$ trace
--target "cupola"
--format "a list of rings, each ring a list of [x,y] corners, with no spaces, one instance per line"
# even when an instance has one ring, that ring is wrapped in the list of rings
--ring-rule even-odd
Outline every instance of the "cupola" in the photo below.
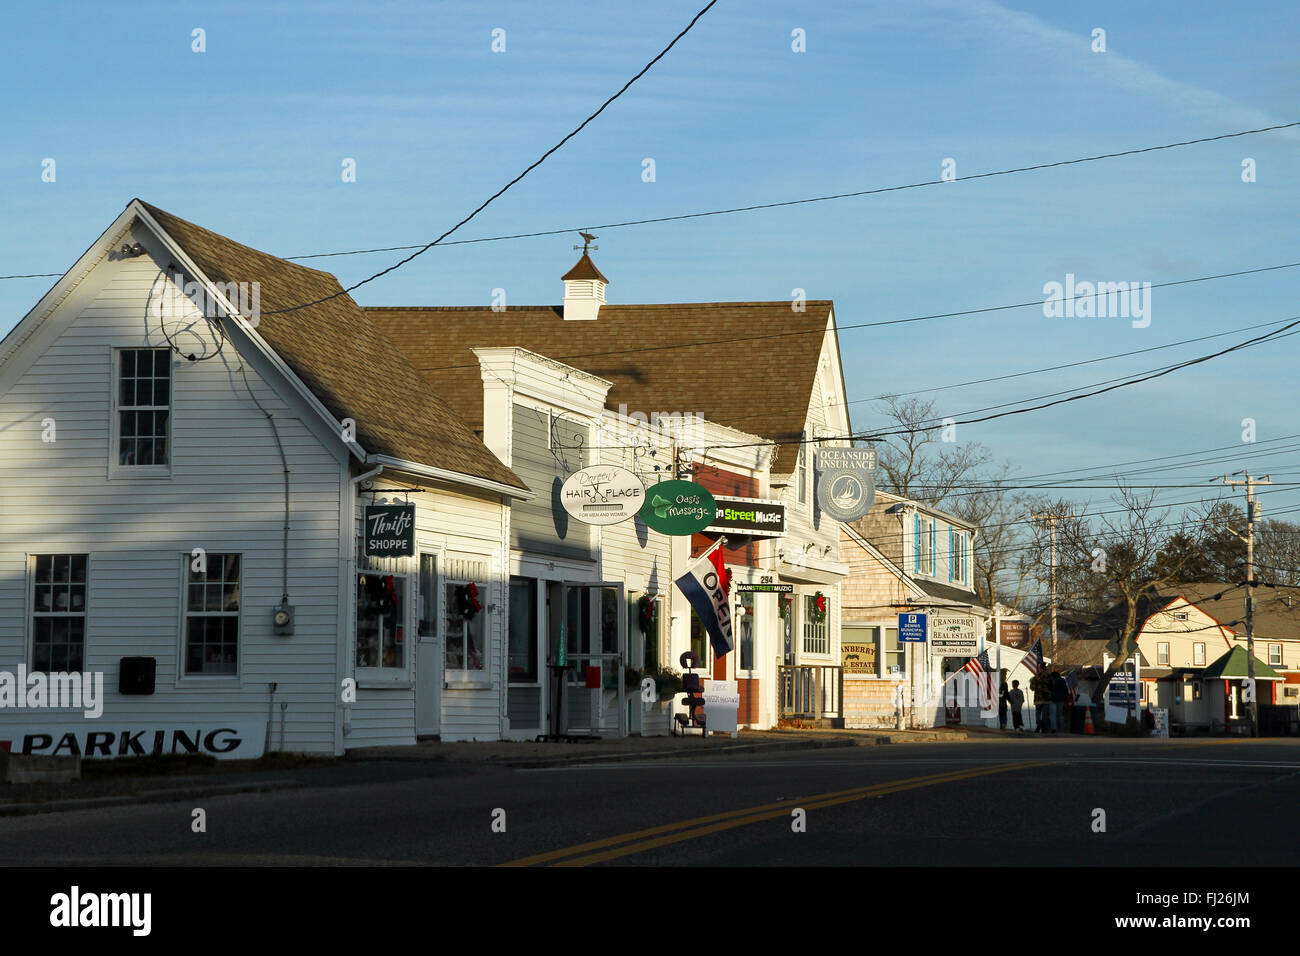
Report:
[[[563,320],[588,321],[597,319],[600,307],[605,301],[605,290],[608,280],[599,270],[589,256],[589,251],[599,248],[590,244],[597,236],[583,232],[579,234],[584,240],[581,259],[562,277],[564,283]]]

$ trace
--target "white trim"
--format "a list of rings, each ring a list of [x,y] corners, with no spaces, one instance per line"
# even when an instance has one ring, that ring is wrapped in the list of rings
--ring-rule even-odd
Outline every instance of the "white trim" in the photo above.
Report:
[[[415,475],[478,488],[525,500],[535,498],[537,493],[525,488],[520,488],[493,480],[459,473],[440,468],[403,460],[384,455],[367,455],[364,462],[368,464],[376,464]]]

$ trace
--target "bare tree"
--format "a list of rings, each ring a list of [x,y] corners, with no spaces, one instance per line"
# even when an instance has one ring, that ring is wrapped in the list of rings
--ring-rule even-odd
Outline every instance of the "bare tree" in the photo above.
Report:
[[[1057,543],[1062,564],[1072,572],[1065,580],[1083,579],[1070,586],[1114,602],[1109,611],[1096,619],[1100,629],[1115,642],[1115,658],[1103,675],[1094,693],[1099,700],[1107,685],[1135,649],[1137,634],[1144,622],[1142,610],[1153,597],[1185,579],[1184,571],[1196,556],[1195,550],[1170,551],[1166,548],[1174,529],[1184,523],[1169,521],[1169,509],[1156,507],[1154,490],[1143,494],[1121,484],[1114,500],[1120,507],[1119,513],[1096,516],[1092,522],[1080,517],[1067,517],[1056,522]],[[1207,505],[1199,521],[1206,523],[1211,505]]]
[[[982,477],[990,484],[987,488],[950,496],[944,506],[956,517],[973,525],[976,529],[973,544],[974,584],[981,603],[991,608],[998,603],[1017,608],[1025,595],[1025,588],[1030,578],[1030,567],[1017,558],[1027,539],[1027,529],[1023,519],[1028,501],[1005,487],[1010,479],[1009,466],[1003,465],[999,470]]]
[[[887,395],[883,400],[885,416],[905,430],[900,434],[889,436],[877,445],[882,476],[881,487],[885,490],[914,500],[938,502],[944,499],[962,482],[991,460],[991,454],[983,444],[945,441],[940,418],[935,415],[935,402]]]
[[[1279,585],[1300,586],[1300,525],[1278,520],[1265,520],[1256,524],[1255,557],[1257,568],[1256,578]]]

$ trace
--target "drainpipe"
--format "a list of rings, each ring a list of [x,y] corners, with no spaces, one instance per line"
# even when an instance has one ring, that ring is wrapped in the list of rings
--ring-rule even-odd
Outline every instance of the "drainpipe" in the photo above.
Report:
[[[345,637],[345,675],[354,674],[355,652],[353,642],[355,638],[356,592],[357,569],[355,536],[356,509],[358,490],[361,483],[377,476],[384,470],[385,465],[378,465],[371,470],[363,473],[349,480],[350,492],[348,505],[347,538],[347,561],[349,585],[346,592],[348,631]],[[344,703],[343,732],[346,738],[351,731],[351,705]]]

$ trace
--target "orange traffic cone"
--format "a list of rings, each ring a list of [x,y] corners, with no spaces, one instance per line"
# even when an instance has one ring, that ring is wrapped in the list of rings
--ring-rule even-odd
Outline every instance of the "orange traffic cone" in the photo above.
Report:
[[[1094,735],[1095,733],[1094,727],[1091,714],[1091,707],[1085,709],[1085,714],[1084,735]]]

